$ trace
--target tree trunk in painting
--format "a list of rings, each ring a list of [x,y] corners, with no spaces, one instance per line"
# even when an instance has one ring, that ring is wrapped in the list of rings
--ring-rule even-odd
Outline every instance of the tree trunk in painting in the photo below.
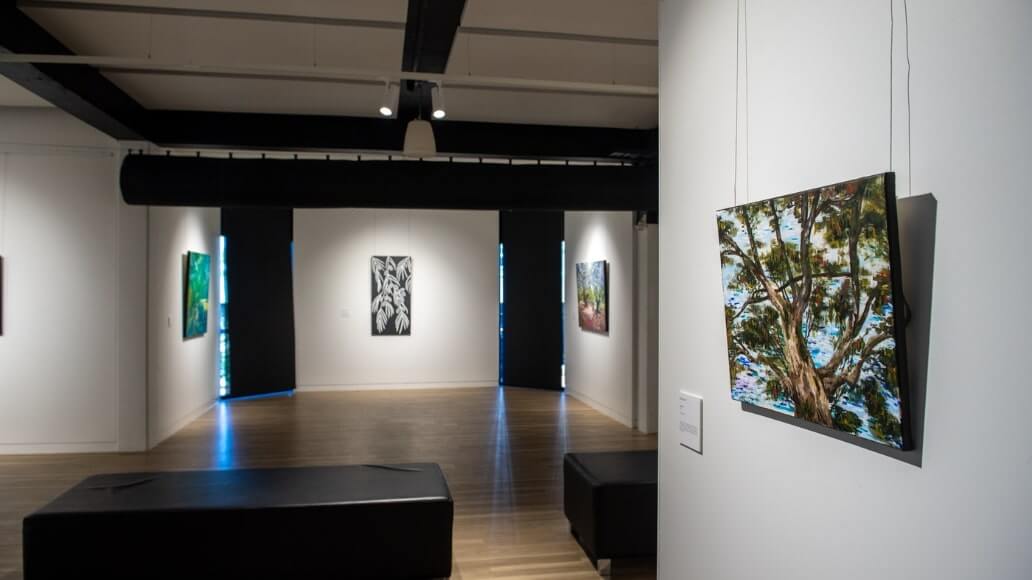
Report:
[[[795,416],[822,425],[856,433],[865,423],[856,413],[835,407],[844,397],[865,409],[867,427],[877,439],[897,446],[902,444],[897,408],[887,401],[900,398],[895,356],[891,284],[884,175],[730,209],[717,213],[725,291],[725,307],[733,388],[740,373],[751,376],[764,385],[766,401],[791,401]]]
[[[819,375],[811,357],[807,351],[805,339],[802,335],[799,324],[797,322],[793,327],[782,330],[786,333],[785,354],[789,369],[788,384],[795,407],[796,416],[829,427],[833,426],[829,402],[823,381]]]

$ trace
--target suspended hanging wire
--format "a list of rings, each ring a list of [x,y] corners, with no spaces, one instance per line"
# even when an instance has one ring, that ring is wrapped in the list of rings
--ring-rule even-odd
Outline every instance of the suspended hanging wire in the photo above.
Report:
[[[734,146],[733,171],[733,206],[737,206],[738,159],[739,125],[739,117],[740,73],[739,69],[740,63],[741,42],[740,38],[741,28],[741,0],[736,0],[736,34],[735,101],[735,123]]]
[[[748,0],[743,0],[744,50],[745,80],[745,138],[746,142],[745,155],[746,189],[746,202],[749,203],[750,199],[751,180],[750,169],[750,152],[751,146],[750,131],[749,68],[748,27]]]
[[[890,32],[889,63],[889,165],[888,165],[890,173],[893,168],[893,137],[894,133],[893,128],[894,113],[893,108],[893,93],[894,81],[893,77],[894,69],[893,65],[894,57],[894,0],[889,0]]]
[[[905,49],[907,66],[906,71],[907,118],[907,160],[908,182],[908,196],[913,195],[912,180],[913,171],[912,164],[911,109],[911,66],[909,36],[909,21],[908,0],[903,0],[905,20]]]
[[[0,201],[0,257],[2,257],[2,253],[5,249],[7,214],[8,183],[9,163],[9,153],[6,152],[2,154],[3,181]]]

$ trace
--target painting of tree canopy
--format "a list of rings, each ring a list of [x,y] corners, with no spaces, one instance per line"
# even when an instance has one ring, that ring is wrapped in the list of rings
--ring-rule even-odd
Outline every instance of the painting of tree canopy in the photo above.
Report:
[[[588,331],[603,333],[608,333],[608,270],[606,261],[596,261],[587,263],[577,263],[575,267],[576,271],[577,305],[579,326]]]
[[[786,414],[896,448],[909,448],[906,409],[906,376],[901,294],[893,174],[882,174],[719,211],[717,215],[732,398]]]
[[[187,252],[186,278],[184,304],[184,338],[190,338],[204,335],[207,331],[209,300],[210,276],[210,255],[194,252]]]
[[[387,335],[411,335],[412,258],[408,256],[374,256],[371,261],[372,302],[371,306],[372,326],[372,334],[376,336]]]

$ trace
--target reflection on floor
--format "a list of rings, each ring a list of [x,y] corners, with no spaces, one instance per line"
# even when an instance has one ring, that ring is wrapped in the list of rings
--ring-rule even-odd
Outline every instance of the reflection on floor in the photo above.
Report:
[[[569,531],[562,509],[561,458],[566,451],[655,449],[657,440],[618,424],[576,400],[554,392],[510,388],[304,393],[289,397],[223,403],[148,453],[130,454],[92,454],[0,457],[0,580],[21,578],[21,518],[81,479],[93,473],[154,470],[370,463],[437,462],[443,467],[455,499],[455,564],[452,578],[468,580],[484,578],[598,578]],[[615,578],[655,578],[654,564],[650,562],[616,563]]]

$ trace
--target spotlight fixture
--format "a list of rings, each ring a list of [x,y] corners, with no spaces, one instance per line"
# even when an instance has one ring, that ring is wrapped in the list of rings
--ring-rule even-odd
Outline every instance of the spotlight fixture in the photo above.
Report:
[[[431,87],[432,117],[436,120],[442,120],[447,116],[443,92],[443,87],[439,84],[434,83]]]
[[[391,118],[395,116],[399,97],[399,90],[400,86],[387,81],[385,85],[384,93],[379,108],[379,113],[382,117]]]

